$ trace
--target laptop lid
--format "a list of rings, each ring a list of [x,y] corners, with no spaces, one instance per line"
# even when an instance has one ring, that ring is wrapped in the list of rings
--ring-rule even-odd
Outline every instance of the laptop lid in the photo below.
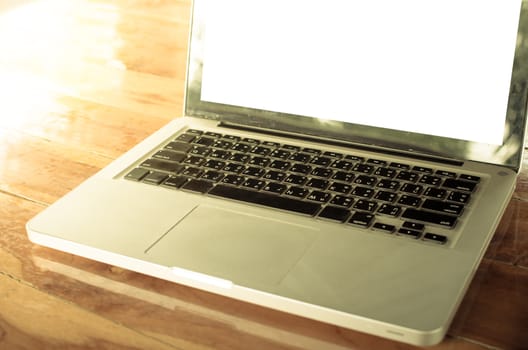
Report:
[[[527,57],[527,23],[518,20],[521,10],[526,12],[525,0],[451,0],[440,2],[416,0],[341,1],[261,0],[255,1],[233,0],[194,0],[194,6],[185,107],[185,115],[218,120],[224,124],[344,142],[354,146],[366,145],[459,161],[470,160],[506,166],[517,171],[521,165],[526,116],[527,72],[520,62]]]

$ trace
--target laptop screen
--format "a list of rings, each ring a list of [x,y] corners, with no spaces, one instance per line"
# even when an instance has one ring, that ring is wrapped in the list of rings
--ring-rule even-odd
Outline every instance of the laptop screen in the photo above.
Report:
[[[495,154],[511,135],[511,123],[507,120],[513,67],[522,0],[447,0],[442,2],[417,0],[382,0],[372,1],[346,0],[312,1],[290,0],[245,1],[241,0],[207,1],[200,9],[200,51],[199,99],[203,106],[228,106],[226,112],[234,113],[238,107],[246,115],[253,111],[257,119],[264,111],[275,119],[282,117],[286,126],[291,115],[318,119],[318,127],[311,127],[306,119],[308,134],[332,135],[331,127],[342,130],[351,125],[361,126],[368,143],[379,144],[369,134],[371,127],[393,132],[388,147],[406,148],[405,144],[397,141],[399,135],[432,135],[449,144],[456,144],[456,153],[463,147],[470,156],[485,149]],[[426,138],[419,136],[407,149],[427,149]],[[431,152],[449,156],[450,145],[442,145]]]

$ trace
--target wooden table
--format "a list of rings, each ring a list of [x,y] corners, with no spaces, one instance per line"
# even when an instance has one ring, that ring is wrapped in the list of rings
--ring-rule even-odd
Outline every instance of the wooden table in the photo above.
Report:
[[[313,349],[409,349],[413,347],[229,299],[34,245],[28,241],[24,226],[27,220],[172,118],[181,115],[190,4],[190,0],[42,0],[30,1],[2,0],[0,4],[0,349]],[[433,349],[528,349],[528,184],[526,170],[520,178],[514,197],[445,340]]]

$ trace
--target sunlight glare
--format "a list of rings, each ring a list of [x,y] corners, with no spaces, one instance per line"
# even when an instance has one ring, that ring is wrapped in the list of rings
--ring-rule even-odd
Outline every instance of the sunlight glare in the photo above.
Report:
[[[82,96],[83,89],[104,86],[119,86],[121,79],[120,74],[116,74],[108,82],[93,74],[94,66],[107,66],[118,72],[126,68],[116,56],[122,43],[117,27],[120,17],[119,11],[115,6],[90,3],[84,0],[44,0],[28,2],[0,13],[0,91],[1,101],[0,128],[11,128],[22,129],[26,126],[50,122],[49,118],[57,118],[57,113],[63,116],[67,113],[66,106],[57,101],[58,97],[66,95],[77,97]],[[95,26],[89,21],[96,21]]]

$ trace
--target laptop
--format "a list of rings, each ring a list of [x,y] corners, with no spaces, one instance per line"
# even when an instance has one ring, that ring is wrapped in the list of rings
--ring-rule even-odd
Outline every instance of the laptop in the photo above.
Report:
[[[527,0],[368,1],[232,0],[195,0],[193,5],[184,113],[27,222],[28,236],[34,243],[243,301],[410,344],[431,345],[442,341],[513,193],[522,158],[526,120],[527,88]]]

